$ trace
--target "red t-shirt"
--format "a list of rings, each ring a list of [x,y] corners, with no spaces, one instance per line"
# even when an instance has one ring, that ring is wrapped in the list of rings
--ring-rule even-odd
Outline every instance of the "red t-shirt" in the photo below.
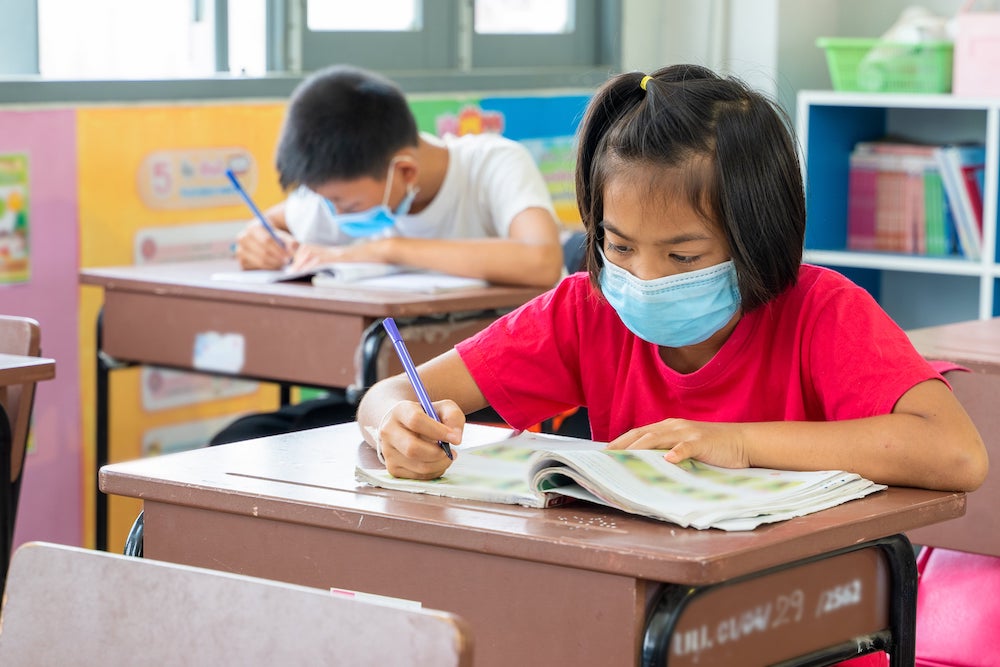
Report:
[[[905,334],[865,291],[835,271],[803,264],[796,284],[763,307],[744,315],[718,353],[702,368],[690,374],[677,373],[662,362],[657,346],[633,335],[581,272],[565,279],[555,288],[521,307],[456,347],[482,393],[496,411],[514,428],[524,428],[578,405],[588,409],[593,439],[607,442],[631,429],[673,417],[716,422],[799,421],[833,421],[887,414],[906,391],[926,379],[941,378],[913,347]]]

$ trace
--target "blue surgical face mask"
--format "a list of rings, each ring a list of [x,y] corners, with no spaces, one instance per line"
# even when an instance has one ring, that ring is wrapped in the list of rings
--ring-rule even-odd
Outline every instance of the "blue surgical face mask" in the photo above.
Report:
[[[326,203],[334,223],[346,234],[351,237],[360,238],[389,235],[394,231],[396,218],[407,214],[417,194],[418,190],[414,185],[408,185],[406,194],[401,202],[394,211],[389,209],[388,200],[391,189],[395,163],[398,157],[391,161],[387,178],[387,182],[382,203],[378,206],[362,211],[340,214],[328,199],[323,199]]]
[[[705,341],[727,324],[740,308],[740,297],[735,268],[731,260],[705,269],[645,281],[609,261],[600,249],[603,267],[599,275],[599,283],[603,294],[627,328],[640,338],[656,345],[675,348],[691,345]]]

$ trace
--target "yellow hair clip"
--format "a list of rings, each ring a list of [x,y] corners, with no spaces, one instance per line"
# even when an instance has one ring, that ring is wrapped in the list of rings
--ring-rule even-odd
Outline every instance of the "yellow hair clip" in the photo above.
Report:
[[[647,84],[652,78],[651,76],[647,75],[641,79],[639,86],[640,85],[641,90],[646,91],[647,89]]]

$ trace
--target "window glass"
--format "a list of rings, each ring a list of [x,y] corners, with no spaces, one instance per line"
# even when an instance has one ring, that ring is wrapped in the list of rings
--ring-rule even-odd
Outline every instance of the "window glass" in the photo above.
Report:
[[[422,27],[421,0],[307,0],[306,10],[308,28],[313,31],[419,31]]]
[[[241,0],[228,3],[228,58],[229,70],[234,74],[252,76],[263,76],[266,72],[267,55],[266,50],[266,35],[267,29],[266,0]]]
[[[38,0],[38,22],[39,72],[43,77],[77,79],[181,78],[212,76],[215,69],[214,6],[209,0],[169,1],[149,0]]]
[[[565,34],[574,32],[574,17],[575,13],[574,0],[475,0],[475,32],[482,34]]]

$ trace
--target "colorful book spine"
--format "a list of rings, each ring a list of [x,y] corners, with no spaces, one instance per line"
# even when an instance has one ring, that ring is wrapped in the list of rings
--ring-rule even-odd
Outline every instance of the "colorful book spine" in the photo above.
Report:
[[[937,148],[935,152],[962,254],[968,259],[977,261],[981,258],[982,244],[982,208],[981,177],[977,174],[985,169],[985,148],[981,143],[968,145],[947,145]]]
[[[850,156],[847,245],[849,250],[891,252],[923,255],[932,253],[940,255],[947,254],[947,227],[941,213],[943,204],[938,200],[942,197],[934,146],[892,141],[858,142]]]

